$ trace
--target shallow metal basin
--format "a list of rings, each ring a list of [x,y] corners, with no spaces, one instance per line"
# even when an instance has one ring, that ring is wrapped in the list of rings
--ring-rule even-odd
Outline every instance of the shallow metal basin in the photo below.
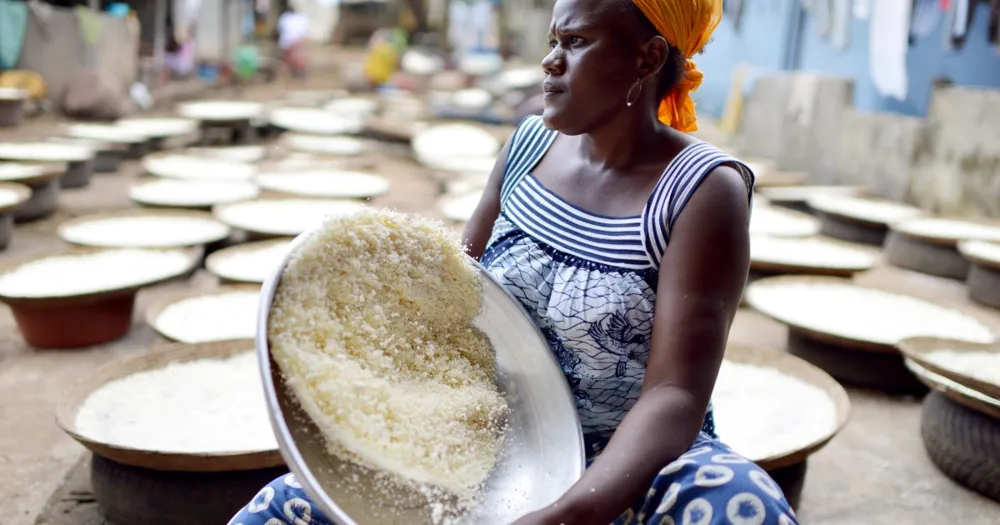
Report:
[[[585,453],[580,425],[573,399],[565,379],[542,334],[516,300],[478,264],[484,306],[475,323],[490,339],[496,350],[499,382],[512,410],[503,455],[488,479],[481,504],[459,520],[462,524],[508,524],[523,515],[552,503],[580,478],[584,469]],[[258,320],[256,344],[270,415],[282,456],[303,487],[327,516],[342,525],[367,524],[413,524],[432,523],[431,512],[418,498],[404,490],[376,489],[370,472],[340,461],[327,453],[323,439],[284,383],[280,372],[270,355],[267,332],[269,310],[284,267],[310,234],[306,232],[295,239],[280,267],[263,284]]]

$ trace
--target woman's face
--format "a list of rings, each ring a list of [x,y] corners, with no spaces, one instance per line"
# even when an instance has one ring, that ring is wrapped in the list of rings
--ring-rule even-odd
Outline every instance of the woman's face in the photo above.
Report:
[[[643,59],[639,43],[640,25],[634,16],[622,7],[621,0],[558,0],[555,5],[550,30],[550,52],[541,63],[547,75],[543,85],[544,95],[543,119],[547,126],[568,135],[582,134],[612,119],[617,113],[626,109],[626,98],[631,87],[641,76],[640,69]]]

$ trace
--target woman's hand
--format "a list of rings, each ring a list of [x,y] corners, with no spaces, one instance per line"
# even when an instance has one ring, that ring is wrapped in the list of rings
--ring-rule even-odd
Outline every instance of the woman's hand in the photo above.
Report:
[[[576,522],[564,512],[560,512],[559,503],[549,506],[541,510],[533,512],[516,520],[513,525],[570,525]]]

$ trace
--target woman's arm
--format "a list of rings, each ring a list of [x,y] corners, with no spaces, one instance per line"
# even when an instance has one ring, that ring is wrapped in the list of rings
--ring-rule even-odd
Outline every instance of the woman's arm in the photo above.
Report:
[[[672,228],[669,244],[661,264],[650,355],[640,399],[625,418],[603,452],[582,477],[556,504],[517,523],[609,524],[646,493],[658,472],[688,449],[700,431],[723,356],[730,327],[746,282],[749,264],[748,203],[746,184],[733,168],[721,167],[707,175]]]
[[[481,198],[472,216],[466,225],[463,233],[462,240],[468,254],[477,260],[481,258],[485,250],[490,237],[493,225],[499,214],[502,182],[511,141],[509,140],[498,154],[496,161]]]

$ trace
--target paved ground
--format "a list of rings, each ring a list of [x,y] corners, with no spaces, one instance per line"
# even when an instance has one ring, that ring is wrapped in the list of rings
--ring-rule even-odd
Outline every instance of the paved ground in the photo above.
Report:
[[[898,399],[851,389],[853,416],[844,431],[811,459],[800,514],[803,523],[886,525],[926,523],[957,523],[983,525],[1000,522],[1000,506],[965,490],[939,474],[928,460],[919,437],[919,403],[912,399]],[[139,296],[134,328],[126,339],[97,348],[57,352],[32,350],[23,344],[8,310],[0,306],[0,430],[0,525],[34,524],[43,507],[83,457],[84,451],[53,424],[53,407],[63,387],[114,357],[137,353],[161,341],[141,319],[145,306],[165,293],[184,286],[208,289],[218,286],[214,278],[201,272],[186,284],[170,284],[143,291]],[[138,175],[138,165],[127,165],[118,174],[98,176],[88,189],[63,191],[60,198],[61,209],[53,219],[18,227],[12,244],[0,259],[49,250],[61,244],[54,236],[55,226],[68,218],[100,210],[129,208],[126,189]],[[378,172],[391,180],[394,190],[374,204],[394,206],[404,211],[437,214],[433,206],[438,190],[435,181],[405,158],[405,150],[391,148],[376,158]],[[962,285],[882,267],[860,278],[868,284],[927,297],[935,301],[961,303],[1000,331],[1000,312],[967,306]],[[60,492],[60,519],[50,514],[45,523],[88,525],[99,523],[93,513],[84,470],[77,469],[71,485]],[[784,346],[785,328],[750,311],[740,311],[731,340],[781,351]],[[39,136],[51,130],[54,120],[33,121],[1,138]],[[257,99],[275,98],[291,87],[280,84],[251,90],[246,96]],[[322,86],[324,79],[315,79],[312,86]],[[62,514],[75,506],[79,512]]]

